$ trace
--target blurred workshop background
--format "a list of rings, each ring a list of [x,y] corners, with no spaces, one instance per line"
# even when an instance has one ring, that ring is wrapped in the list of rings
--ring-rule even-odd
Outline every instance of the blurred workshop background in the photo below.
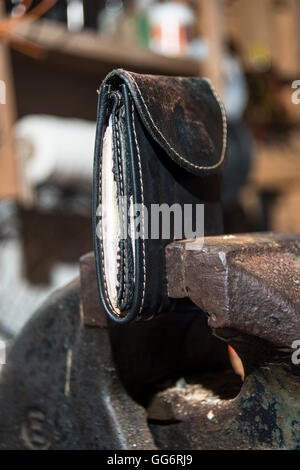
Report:
[[[81,255],[92,249],[91,208],[91,185],[97,97],[96,91],[107,72],[119,67],[142,73],[187,76],[207,76],[213,81],[226,106],[229,123],[228,165],[225,170],[223,193],[226,232],[265,231],[300,232],[300,104],[299,82],[300,78],[300,0],[183,0],[177,1],[139,0],[0,0],[0,299],[0,337],[7,339],[14,336],[39,304],[55,289],[65,284],[78,274],[77,261]]]

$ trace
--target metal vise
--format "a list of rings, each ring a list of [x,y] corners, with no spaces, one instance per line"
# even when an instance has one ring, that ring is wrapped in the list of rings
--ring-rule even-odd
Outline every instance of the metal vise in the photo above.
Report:
[[[199,240],[173,243],[166,248],[169,297],[180,300],[181,310],[171,310],[147,322],[137,322],[127,325],[115,325],[108,321],[98,301],[93,254],[81,258],[81,278],[53,295],[32,318],[13,345],[1,374],[0,397],[0,449],[187,449],[300,449],[300,369],[291,361],[296,340],[300,340],[300,235],[253,234],[249,235],[206,238],[203,246]],[[242,360],[245,372],[244,383],[232,370],[227,351],[227,343],[233,347]]]

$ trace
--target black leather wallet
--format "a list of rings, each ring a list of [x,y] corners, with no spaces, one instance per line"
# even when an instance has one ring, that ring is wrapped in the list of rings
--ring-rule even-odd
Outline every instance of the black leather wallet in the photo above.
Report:
[[[220,205],[220,179],[226,152],[227,128],[224,108],[210,82],[205,79],[142,75],[122,70],[116,70],[109,74],[100,87],[94,165],[94,200],[93,204],[95,257],[100,299],[107,313],[117,322],[125,322],[137,318],[148,318],[170,307],[172,302],[168,296],[165,269],[165,246],[175,239],[187,238],[183,213],[186,207],[190,208],[189,216],[194,229],[196,223],[197,207],[204,207],[204,235],[216,235],[222,233],[222,213]],[[177,217],[182,208],[181,219]]]

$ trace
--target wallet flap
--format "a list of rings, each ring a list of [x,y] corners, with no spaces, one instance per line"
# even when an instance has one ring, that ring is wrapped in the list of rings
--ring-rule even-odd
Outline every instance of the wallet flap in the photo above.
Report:
[[[225,110],[221,101],[209,80],[195,77],[174,77],[143,75],[119,69],[112,72],[106,77],[104,84],[111,84],[113,87],[125,82],[129,89],[143,123],[154,139],[177,164],[196,175],[213,174],[221,171],[225,159],[227,140],[227,124]]]

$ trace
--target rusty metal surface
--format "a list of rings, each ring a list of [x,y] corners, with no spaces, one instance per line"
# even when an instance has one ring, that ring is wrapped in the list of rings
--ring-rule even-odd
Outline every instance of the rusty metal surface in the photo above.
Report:
[[[216,387],[215,380],[225,382],[225,389],[228,394],[232,383],[229,369],[211,376],[209,380],[205,380],[205,375],[200,375],[195,383],[187,381],[183,387],[169,385],[151,396],[146,405],[150,430],[159,449],[300,449],[300,374],[298,369],[291,364],[291,342],[299,337],[300,237],[295,235],[255,234],[250,235],[206,238],[204,246],[188,241],[175,243],[167,248],[169,295],[175,298],[189,298],[209,314],[209,323],[215,333],[234,346],[242,358],[246,372],[246,379],[239,393],[235,387],[235,395],[227,396]],[[123,380],[128,383],[128,362],[124,364],[125,350],[121,344],[135,343],[134,357],[157,357],[154,346],[146,340],[165,331],[165,322],[158,320],[145,330],[139,325],[132,325],[123,330],[115,329],[111,337],[116,360]],[[147,383],[150,377],[158,379],[157,370],[149,360],[145,365],[144,374],[133,375],[133,382]],[[174,315],[163,318],[168,322],[183,325],[182,320]],[[166,345],[174,359],[172,345],[180,343],[179,337],[173,343],[166,337]],[[200,331],[194,322],[194,333],[199,335],[199,349],[202,342]],[[165,368],[165,374],[172,369],[172,358]],[[181,350],[180,355],[186,361],[189,354],[185,357]],[[163,359],[169,354],[164,350]]]
[[[224,450],[277,449],[300,449],[300,397],[299,376],[294,376],[288,366],[270,366],[258,370],[247,378],[239,395],[234,400],[225,400],[212,392],[200,386],[188,386],[184,389],[173,388],[160,392],[154,399],[152,406],[152,413],[155,405],[155,417],[157,421],[149,424],[159,448],[167,449],[171,446],[177,450],[188,449]],[[168,422],[169,426],[164,425],[163,421]]]
[[[203,246],[197,241],[176,242],[167,247],[168,284],[170,297],[178,298],[187,297],[209,314],[209,324],[214,329],[232,329],[249,336],[253,336],[260,340],[269,342],[278,348],[289,348],[293,341],[300,338],[300,235],[271,234],[207,237]]]
[[[201,245],[200,240],[176,242],[166,248],[167,262],[168,288],[170,297],[179,298],[187,297],[208,313],[208,321],[214,334],[233,345],[243,361],[246,377],[240,392],[234,400],[224,400],[219,394],[205,388],[199,383],[195,388],[188,385],[185,389],[171,388],[159,392],[153,399],[150,409],[156,420],[150,426],[158,446],[167,449],[176,434],[181,436],[176,449],[300,449],[300,369],[292,364],[292,342],[300,339],[300,236],[283,234],[252,234],[252,235],[209,237]],[[173,423],[172,428],[159,423],[158,416]]]
[[[36,314],[12,347],[0,380],[0,449],[44,448],[51,449],[157,449],[167,450],[216,449],[300,449],[300,368],[292,364],[290,340],[299,339],[299,235],[253,235],[206,238],[203,248],[197,241],[176,242],[167,248],[169,294],[180,299],[182,310],[166,312],[148,321],[119,325],[104,320],[97,293],[93,255],[89,254],[81,259],[81,284],[77,281],[54,295]],[[242,358],[245,369],[245,382],[232,372],[228,358],[226,342],[232,345]],[[188,297],[202,309],[197,308],[183,297]]]

